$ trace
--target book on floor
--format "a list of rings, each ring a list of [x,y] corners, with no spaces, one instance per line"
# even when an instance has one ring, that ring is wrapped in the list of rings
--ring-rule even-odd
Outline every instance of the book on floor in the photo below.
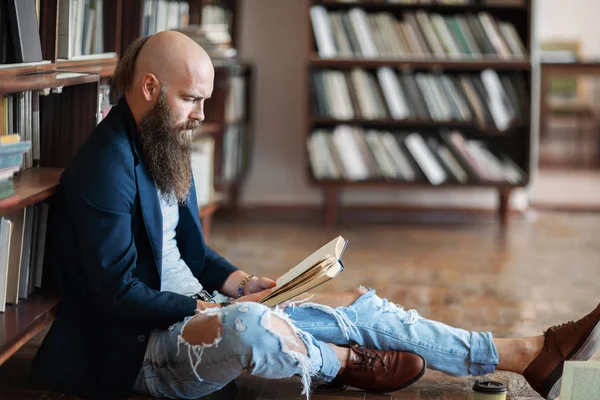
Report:
[[[344,269],[341,259],[343,253],[348,243],[343,237],[339,236],[334,239],[313,253],[276,280],[276,285],[274,291],[260,302],[269,307],[277,305],[292,298],[316,287],[334,278]]]
[[[596,400],[600,399],[600,361],[566,361],[564,364],[560,395],[560,400]]]

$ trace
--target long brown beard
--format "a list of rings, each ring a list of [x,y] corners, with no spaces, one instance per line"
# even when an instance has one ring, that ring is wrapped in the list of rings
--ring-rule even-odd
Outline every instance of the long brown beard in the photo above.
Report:
[[[137,129],[144,159],[150,174],[154,181],[156,186],[170,204],[176,199],[179,204],[185,204],[191,186],[191,159],[192,137],[185,132],[199,127],[199,121],[191,120],[178,125],[174,123],[172,114],[166,100],[166,92],[162,88],[156,105],[142,117]]]

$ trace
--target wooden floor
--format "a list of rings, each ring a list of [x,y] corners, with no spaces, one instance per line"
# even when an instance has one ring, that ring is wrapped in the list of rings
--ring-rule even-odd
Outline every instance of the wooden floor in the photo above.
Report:
[[[600,169],[578,170],[559,169],[541,168],[535,178],[532,186],[531,199],[532,206],[539,209],[554,210],[581,211],[579,210],[600,212]]]
[[[548,326],[576,319],[593,309],[600,301],[600,214],[583,214],[540,213],[529,217],[513,219],[505,235],[490,221],[461,224],[364,224],[347,225],[335,231],[325,231],[319,224],[214,221],[211,245],[246,271],[275,278],[336,235],[342,235],[350,241],[344,257],[346,271],[319,290],[336,290],[363,285],[374,288],[380,296],[384,296],[408,309],[414,308],[425,317],[470,330],[489,330],[499,337],[512,337],[541,334]],[[317,387],[311,395],[311,399],[354,399],[439,400],[472,399],[473,378],[453,378],[430,370],[418,383],[402,391],[386,395],[367,393],[355,390],[331,392]],[[302,399],[300,381],[294,378],[281,381],[270,381],[243,375],[236,383],[211,399]],[[21,359],[30,358],[35,350],[35,342],[22,350],[0,369],[0,400],[19,393],[18,398],[33,399],[72,399],[9,390],[10,368]],[[508,383],[512,400],[539,399],[519,375],[499,372],[495,377]],[[600,353],[593,358],[600,360]]]

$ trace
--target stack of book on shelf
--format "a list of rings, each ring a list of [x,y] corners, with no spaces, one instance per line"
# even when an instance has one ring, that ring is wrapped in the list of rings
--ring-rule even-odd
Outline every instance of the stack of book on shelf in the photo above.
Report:
[[[327,10],[323,5],[312,5],[310,12],[318,53],[321,58],[345,57],[380,58],[412,58],[475,59],[483,57],[495,57],[501,59],[516,59],[526,57],[527,53],[522,39],[511,22],[500,20],[486,11],[451,14],[443,14],[421,10],[403,11],[399,19],[388,11],[367,13],[361,7],[353,7],[349,11],[339,10]]]
[[[505,131],[526,117],[528,110],[524,76],[517,73],[498,73],[490,68],[477,73],[448,73],[444,74],[422,72],[412,73],[396,71],[390,67],[380,67],[373,73],[361,68],[353,68],[349,71],[333,70],[317,70],[312,72],[312,85],[315,95],[313,114],[319,117],[327,117],[342,120],[362,119],[367,120],[412,120],[446,122],[450,121],[471,122],[483,129],[493,127],[499,131]]]
[[[212,203],[216,200],[214,185],[214,159],[215,141],[213,137],[209,136],[200,136],[194,140],[192,150],[191,162],[197,200],[199,209]]]
[[[16,203],[18,200],[14,190],[13,180],[12,179],[15,174],[20,171],[23,164],[24,156],[31,148],[31,141],[21,141],[21,138],[18,134],[0,135],[0,206],[6,206],[12,203]]]
[[[318,180],[349,181],[374,181],[427,182],[432,185],[480,183],[516,185],[523,182],[525,178],[524,172],[506,154],[495,154],[480,140],[468,139],[458,130],[442,131],[437,135],[428,134],[424,135],[417,132],[392,132],[383,130],[367,129],[345,125],[339,125],[332,131],[321,129],[314,131],[307,144],[312,175]]]
[[[181,28],[189,25],[189,2],[185,0],[172,1],[168,0],[144,0],[143,4],[142,27],[141,36],[147,36],[161,31]]]
[[[114,57],[114,53],[108,53],[104,54],[104,31],[103,18],[104,0],[59,0],[58,39],[58,58],[63,59],[67,59],[88,58],[93,55],[96,57]]]
[[[42,288],[43,268],[46,234],[46,228],[49,206],[47,202],[42,202],[27,207],[19,213],[6,217],[0,217],[0,312],[5,312],[7,304],[18,304],[20,299],[26,300],[36,289]]]

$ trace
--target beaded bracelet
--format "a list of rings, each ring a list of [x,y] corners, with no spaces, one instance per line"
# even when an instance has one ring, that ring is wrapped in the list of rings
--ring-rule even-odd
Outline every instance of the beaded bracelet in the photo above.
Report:
[[[241,297],[243,294],[245,287],[249,281],[253,279],[257,279],[258,278],[254,275],[246,275],[242,280],[238,288],[238,297]]]

